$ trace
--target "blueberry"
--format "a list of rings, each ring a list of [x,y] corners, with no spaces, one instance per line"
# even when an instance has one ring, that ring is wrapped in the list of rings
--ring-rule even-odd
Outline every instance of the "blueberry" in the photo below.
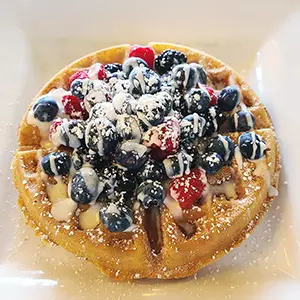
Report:
[[[131,72],[129,76],[130,87],[129,92],[136,98],[144,94],[155,94],[160,91],[161,81],[160,82],[160,77],[152,70],[148,68],[145,68],[135,67]]]
[[[207,75],[202,65],[195,63],[190,63],[190,66],[195,69],[196,69],[196,70],[198,74],[199,82],[202,84],[207,84]]]
[[[186,100],[185,101],[184,96],[177,88],[176,91],[172,94],[171,95],[173,98],[173,110],[179,112],[182,116],[186,116],[190,113],[188,113],[188,108]]]
[[[109,155],[114,152],[118,142],[119,138],[116,128],[109,120],[103,118],[99,118],[89,122],[86,127],[85,136],[85,142],[88,148],[96,152],[101,156]]]
[[[86,79],[80,80],[82,79],[76,79],[71,83],[70,90],[72,94],[73,95],[83,100],[85,97],[89,92],[89,91],[93,89],[93,81],[89,80],[91,79]]]
[[[165,196],[164,188],[160,182],[151,180],[147,180],[142,183],[141,183],[137,189],[137,198],[142,204],[146,209],[153,207],[160,207],[163,203]]]
[[[120,198],[121,194],[127,200],[132,197],[136,187],[136,178],[132,172],[120,168],[116,165],[111,165],[104,168],[101,176],[105,179],[105,183],[104,192],[107,198],[112,199]]]
[[[162,102],[156,97],[151,95],[144,95],[138,100],[137,111],[137,115],[138,117],[145,125],[150,126],[155,126],[160,124],[163,122],[165,114],[165,107],[164,107]]]
[[[180,64],[182,65],[177,65],[172,71],[172,76],[174,83],[175,87],[176,87],[181,90],[188,90],[196,86],[196,82],[197,83],[199,79],[197,71],[188,64]]]
[[[131,140],[137,143],[141,142],[142,133],[141,129],[139,125],[139,120],[136,116],[123,114],[125,115],[119,115],[118,118],[116,125],[116,128],[120,136],[123,140]]]
[[[106,166],[107,162],[106,158],[102,157],[98,154],[92,150],[88,149],[84,147],[81,147],[74,150],[72,154],[72,162],[75,169],[78,170],[85,164],[89,164],[97,173],[98,170],[98,172]]]
[[[42,122],[49,122],[53,120],[56,116],[58,112],[59,108],[56,101],[51,97],[46,95],[40,98],[37,103],[33,106],[33,110],[34,118],[37,119]]]
[[[255,124],[255,119],[253,114],[249,111],[242,110],[237,112],[231,118],[233,130],[240,132],[247,131],[253,128]]]
[[[108,75],[105,81],[106,81],[107,84],[111,87],[112,87],[120,80],[126,80],[127,78],[127,77],[123,71],[119,71],[114,73],[108,74]]]
[[[98,103],[101,103],[106,102],[111,100],[111,92],[108,84],[101,80],[94,80],[89,82],[91,82],[91,87],[87,92],[84,97],[84,106],[89,113],[93,106],[94,106]]]
[[[170,112],[173,106],[173,100],[170,94],[166,92],[162,91],[155,94],[155,97],[161,102],[165,109],[165,115],[168,115]]]
[[[204,136],[204,135],[206,131],[206,121],[203,117],[199,116],[196,112],[183,118],[180,123],[181,135],[181,140],[195,140],[196,138]]]
[[[223,124],[226,119],[226,118],[224,115],[217,106],[212,106],[211,108],[210,106],[207,112],[200,115],[206,119],[206,135],[209,136],[218,131],[218,130],[222,123]]]
[[[234,154],[235,146],[235,145],[231,138],[227,136],[223,136],[219,134],[218,136],[212,139],[207,148],[209,152],[214,152],[219,154],[223,159],[226,162],[231,160]]]
[[[170,178],[180,177],[184,175],[185,173],[189,173],[192,161],[192,157],[185,152],[184,150],[173,155],[168,156],[167,158],[163,160],[164,167],[167,175]]]
[[[120,164],[123,167],[129,170],[134,170],[138,169],[146,162],[147,158],[147,147],[141,144],[136,143],[131,141],[127,141],[123,143],[117,149],[115,153],[115,159],[119,165]]]
[[[214,174],[218,172],[224,165],[224,161],[221,155],[217,154],[219,153],[211,152],[213,153],[204,154],[201,159],[201,164],[202,168],[206,171],[207,174]]]
[[[156,181],[162,182],[166,179],[166,175],[164,167],[162,163],[154,160],[148,160],[139,170],[136,175],[138,182],[140,183],[149,179]]]
[[[187,59],[184,53],[178,51],[167,49],[157,56],[155,60],[155,67],[156,71],[160,74],[163,74],[168,72],[172,70],[176,65],[186,63]]]
[[[105,65],[105,70],[109,72],[110,73],[115,73],[119,71],[122,71],[123,69],[122,64],[116,63],[112,63],[114,64],[109,64]]]
[[[142,59],[137,57],[131,57],[127,59],[126,59],[123,64],[123,70],[126,76],[128,77],[133,70],[133,69],[137,67],[142,68],[149,68],[147,63]]]
[[[238,142],[239,147],[242,155],[246,158],[252,160],[261,158],[265,153],[267,147],[265,142],[260,135],[259,135],[254,132],[245,132],[239,137]]]
[[[190,167],[193,168],[197,166],[199,162],[200,156],[199,147],[198,149],[198,144],[194,144],[194,143],[188,140],[181,140],[180,145],[181,151],[185,151],[192,159],[192,161]]]
[[[69,184],[69,193],[73,201],[82,204],[87,204],[97,199],[99,195],[102,191],[104,187],[104,182],[100,181],[96,173],[92,168],[88,167],[84,167],[77,171],[76,173],[70,181]]]
[[[240,98],[241,98],[240,92],[237,88],[232,86],[228,86],[221,90],[220,95],[219,93],[217,102],[219,107],[221,111],[228,112],[232,111],[240,102]]]
[[[105,227],[111,232],[122,232],[129,228],[133,223],[132,216],[132,211],[126,206],[119,205],[115,203],[110,203],[106,205],[100,210],[100,219]]]
[[[137,100],[129,93],[120,92],[115,95],[112,100],[112,103],[115,109],[116,113],[121,114],[126,114],[130,115],[135,113],[136,112]]]
[[[171,83],[172,79],[172,72],[170,71],[166,73],[162,75],[161,75],[160,79],[161,77],[161,80],[162,84],[166,84]]]
[[[66,175],[68,174],[71,167],[71,160],[68,154],[64,152],[53,152],[43,157],[41,161],[41,165],[44,172],[49,176],[53,176]]]
[[[89,113],[89,121],[94,119],[101,118],[105,118],[112,122],[114,124],[117,118],[117,117],[113,104],[109,102],[104,102],[100,103],[96,103],[91,109]]]
[[[205,89],[197,88],[192,88],[184,97],[186,102],[187,102],[188,111],[191,113],[202,113],[208,110],[210,101],[210,97],[208,93]]]

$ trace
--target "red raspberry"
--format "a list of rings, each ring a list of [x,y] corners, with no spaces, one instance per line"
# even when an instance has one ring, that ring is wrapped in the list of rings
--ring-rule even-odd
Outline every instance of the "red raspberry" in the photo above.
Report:
[[[155,159],[162,160],[167,157],[167,156],[176,152],[179,146],[180,126],[179,122],[176,118],[172,117],[165,118],[165,122],[157,126],[154,126],[145,133],[143,144],[148,147],[152,148],[151,152],[151,156]]]
[[[142,59],[148,64],[149,68],[153,68],[154,61],[155,57],[155,53],[153,48],[149,46],[145,46],[135,45],[133,46],[132,46],[129,53],[129,57],[138,57]]]
[[[98,79],[99,80],[103,80],[107,78],[107,71],[105,70],[105,66],[99,63],[96,63],[90,67],[88,73],[89,78],[94,80]]]
[[[204,170],[200,168],[192,169],[189,174],[183,176],[178,178],[172,179],[169,184],[169,192],[172,198],[178,201],[181,208],[184,209],[191,209],[194,204],[201,196],[206,187],[206,183],[205,172]]]
[[[210,104],[208,105],[213,106],[217,105],[217,95],[216,91],[212,88],[206,85],[202,85],[203,88],[206,89],[206,90],[209,94],[211,98],[210,103]]]
[[[81,119],[86,120],[88,117],[88,113],[85,108],[84,106],[84,102],[80,99],[75,96],[71,95],[66,95],[62,97],[62,101],[64,108],[66,114],[70,116],[70,118],[75,119]]]
[[[63,121],[63,119],[59,118],[55,119],[52,122],[52,123],[50,127],[49,136],[51,137],[52,134],[55,133],[58,126],[62,125]]]
[[[88,71],[86,70],[80,70],[76,72],[70,76],[69,81],[69,86],[71,86],[72,82],[77,79],[83,79],[88,78]]]

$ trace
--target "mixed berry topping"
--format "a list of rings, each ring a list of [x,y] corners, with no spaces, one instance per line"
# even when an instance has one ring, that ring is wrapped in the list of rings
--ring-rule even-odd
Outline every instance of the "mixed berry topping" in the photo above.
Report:
[[[166,50],[156,57],[152,47],[135,45],[130,49],[129,56],[122,64],[114,63],[105,65],[96,63],[86,69],[78,70],[69,79],[69,91],[64,90],[60,97],[50,93],[39,98],[31,110],[38,126],[41,122],[49,124],[49,139],[57,150],[46,155],[41,161],[42,169],[47,176],[65,176],[69,182],[68,194],[71,199],[78,204],[100,205],[99,217],[103,225],[111,232],[127,231],[134,223],[133,204],[138,201],[146,211],[162,206],[166,197],[170,196],[177,201],[182,209],[189,209],[201,202],[200,200],[209,187],[206,176],[213,176],[231,164],[237,146],[244,158],[252,160],[261,158],[266,153],[266,144],[258,134],[250,130],[254,128],[255,119],[252,113],[239,104],[241,100],[240,90],[236,87],[229,86],[218,91],[207,84],[207,74],[203,66],[195,62],[188,63],[185,54],[174,50]],[[230,124],[233,131],[242,132],[236,145],[228,135],[229,129],[224,131],[223,122]]]

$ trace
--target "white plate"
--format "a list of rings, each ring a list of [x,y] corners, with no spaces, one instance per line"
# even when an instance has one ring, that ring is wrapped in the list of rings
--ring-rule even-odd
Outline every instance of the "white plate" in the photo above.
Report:
[[[95,7],[100,8],[94,0],[86,4],[91,17],[86,20],[89,30],[80,28],[74,33],[82,8],[74,2],[49,1],[47,7],[39,1],[27,1],[13,7],[5,24],[2,17],[1,39],[7,41],[0,49],[1,70],[0,75],[2,108],[0,112],[0,131],[1,135],[0,152],[0,201],[0,299],[80,299],[140,299],[144,297],[155,299],[198,299],[267,299],[278,300],[285,297],[291,300],[300,299],[299,243],[300,239],[300,209],[298,192],[300,160],[297,149],[300,145],[299,122],[300,109],[298,87],[300,64],[300,15],[295,14],[280,26],[274,35],[266,41],[258,52],[259,46],[273,27],[279,25],[297,1],[285,1],[285,5],[274,5],[271,16],[266,16],[268,6],[262,3],[256,11],[259,2],[255,0],[245,15],[242,1],[228,1],[220,6],[215,17],[212,5],[191,1],[189,6],[198,8],[189,11],[190,21],[185,7],[181,12],[181,3],[173,2],[175,20],[167,15],[157,21],[152,30],[143,34],[136,32],[137,41],[156,40],[165,40],[185,43],[213,54],[232,65],[237,71],[246,74],[268,108],[274,121],[280,142],[283,161],[280,195],[261,224],[246,242],[214,264],[203,269],[194,278],[170,281],[141,281],[117,283],[101,275],[98,270],[88,262],[78,259],[62,248],[44,245],[25,224],[15,204],[17,195],[12,186],[9,168],[12,152],[16,147],[16,129],[30,100],[42,85],[57,71],[75,58],[101,47],[125,41],[126,31],[133,28],[126,23],[122,26],[111,21],[105,13],[101,14],[103,23],[99,22]],[[127,15],[125,5],[121,4],[119,15],[124,19],[136,16],[130,23],[133,27],[135,20],[149,22],[156,12],[153,8],[143,7],[149,14],[136,17],[140,10],[130,11]],[[106,22],[115,28],[107,30],[111,35],[101,33],[104,42],[97,41],[97,28]],[[211,12],[214,19],[210,30],[201,31],[211,20],[205,12]],[[187,32],[196,28],[201,32],[197,41]],[[169,26],[168,33],[156,29],[166,22]],[[73,4],[74,18],[64,19]],[[118,28],[122,32],[113,39],[108,39]],[[181,15],[184,25],[176,27],[177,20]],[[110,4],[101,6],[102,11],[111,9]],[[162,12],[167,10],[168,4],[160,4]],[[226,22],[222,25],[226,9],[228,13]],[[128,7],[132,7],[134,1],[128,1]],[[251,66],[256,52],[256,60]],[[133,41],[132,35],[127,40]]]

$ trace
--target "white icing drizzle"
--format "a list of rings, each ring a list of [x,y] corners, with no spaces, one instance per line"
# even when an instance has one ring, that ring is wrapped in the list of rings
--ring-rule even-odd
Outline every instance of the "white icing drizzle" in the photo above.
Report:
[[[34,125],[38,127],[39,129],[42,141],[48,139],[50,127],[52,122],[42,122],[37,119],[34,117],[34,113],[32,109],[28,112],[27,119],[27,123],[30,125]]]
[[[225,155],[224,160],[227,161],[228,161],[229,157],[231,152],[229,148],[229,144],[227,140],[224,138],[225,137],[219,134],[218,136],[222,143],[225,149]]]
[[[199,117],[197,113],[194,113],[193,116],[194,121],[193,132],[194,134],[198,133],[199,129],[199,121],[198,117]]]
[[[255,164],[255,169],[253,173],[255,176],[264,178],[267,186],[270,186],[270,181],[267,163],[266,158],[265,156],[259,159],[253,160],[250,161]]]
[[[233,117],[234,115],[234,127],[237,128],[238,128],[238,114],[236,113],[234,113]]]
[[[124,232],[131,232],[137,228],[138,226],[135,224],[130,225],[126,230],[122,231]]]
[[[190,66],[188,64],[184,64],[183,67],[184,76],[185,76],[183,84],[184,87],[187,87],[188,82],[190,74]]]
[[[237,148],[236,146],[234,156],[237,163],[238,169],[241,170],[243,166],[243,158],[241,153],[238,146]]]
[[[98,203],[95,204],[90,206],[85,212],[81,212],[80,216],[79,217],[79,224],[81,229],[93,229],[98,226],[98,225],[100,222],[100,218],[99,214],[100,208],[100,204]]]
[[[55,155],[50,155],[49,158],[50,168],[53,173],[57,175],[58,173],[57,167],[55,161]]]
[[[252,117],[250,113],[247,113],[245,114],[246,118],[247,124],[249,127],[253,128],[253,121]]]
[[[216,118],[216,111],[215,109],[211,107],[210,109],[209,107],[209,113],[211,116],[212,117],[215,130],[219,129],[218,128],[218,124]]]
[[[58,221],[68,221],[73,215],[77,207],[77,203],[75,202],[70,198],[65,198],[65,199],[58,201],[52,204],[51,213],[54,218]]]
[[[135,74],[135,77],[133,79],[133,83],[135,87],[141,90],[142,94],[145,94],[146,92],[146,84],[145,79],[144,77],[142,68],[138,67],[135,67],[131,74]]]
[[[255,132],[251,132],[252,138],[252,154],[251,158],[252,160],[255,159],[256,151],[257,151],[256,136]]]
[[[68,198],[68,192],[67,185],[62,182],[58,182],[55,184],[48,184],[46,188],[46,191],[48,195],[49,199],[51,203],[55,203],[64,199]]]
[[[180,207],[179,203],[168,194],[165,198],[164,201],[164,203],[171,213],[174,218],[176,222],[180,222],[184,221],[184,219],[181,207]]]

